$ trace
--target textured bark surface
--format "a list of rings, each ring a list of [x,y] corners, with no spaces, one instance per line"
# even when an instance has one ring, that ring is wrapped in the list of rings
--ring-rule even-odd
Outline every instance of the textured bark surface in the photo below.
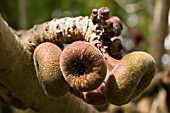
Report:
[[[69,93],[65,96],[63,98],[57,99],[50,98],[47,96],[45,94],[36,77],[36,72],[33,63],[32,59],[28,56],[27,52],[25,52],[17,36],[14,35],[10,30],[8,26],[2,18],[1,16],[0,18],[0,54],[0,82],[5,85],[8,89],[12,91],[16,97],[23,101],[23,103],[27,105],[28,107],[32,108],[40,113],[96,113],[97,111],[89,105],[84,102],[78,98]]]
[[[67,17],[59,19],[54,19],[48,22],[38,25],[36,25],[31,29],[22,34],[20,38],[21,40],[22,45],[24,46],[24,50],[31,54],[32,54],[36,46],[45,41],[51,42],[57,45],[61,48],[62,48],[62,44],[67,43],[67,44],[75,41],[82,40],[88,40],[88,35],[90,33],[92,33],[95,28],[96,27],[88,17],[83,17],[79,16],[81,17],[77,17],[73,18]],[[86,37],[87,39],[85,39]]]

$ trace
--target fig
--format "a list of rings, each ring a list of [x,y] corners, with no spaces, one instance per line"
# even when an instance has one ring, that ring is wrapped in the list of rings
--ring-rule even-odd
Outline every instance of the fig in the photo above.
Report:
[[[105,78],[107,71],[107,67],[105,61],[105,60],[102,54],[96,47],[91,44],[87,42],[80,41],[76,41],[69,45],[64,49],[62,54],[60,58],[60,64],[61,70],[65,79],[69,84],[70,86],[78,91],[91,91],[99,87]]]
[[[56,45],[52,43],[48,42],[46,42],[39,45],[38,45],[34,51],[33,57],[34,61],[35,69],[36,69],[37,77],[40,83],[43,88],[44,92],[50,97],[58,98],[64,96],[69,90],[69,85],[65,80],[60,69],[60,57],[62,52],[60,48]]]
[[[139,52],[134,52],[130,53],[125,56],[120,60],[117,63],[113,69],[110,73],[110,75],[107,79],[104,91],[104,94],[107,101],[113,104],[118,105],[122,105],[127,103],[134,99],[136,97],[145,90],[150,83],[155,73],[155,62],[151,55],[150,55],[147,53],[137,51]]]

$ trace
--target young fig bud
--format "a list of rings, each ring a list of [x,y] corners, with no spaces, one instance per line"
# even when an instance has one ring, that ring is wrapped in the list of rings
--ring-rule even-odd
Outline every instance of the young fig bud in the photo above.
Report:
[[[120,39],[117,38],[115,39],[111,42],[106,50],[109,54],[110,56],[118,60],[119,60],[124,56],[122,54],[123,46]]]
[[[115,36],[119,36],[120,35],[122,30],[123,30],[123,27],[121,22],[119,18],[115,16],[110,17],[107,21],[106,19],[106,22],[112,22],[114,27],[116,28]]]
[[[58,98],[63,96],[67,93],[69,89],[69,85],[65,80],[60,69],[59,60],[60,60],[60,56],[62,52],[59,47],[54,44],[49,42],[45,42],[36,47],[33,57],[34,61],[35,68],[37,73],[37,77],[46,94],[51,97]]]
[[[100,21],[103,22],[109,18],[110,11],[109,8],[105,7],[102,7],[98,9],[98,18],[102,20]]]
[[[76,41],[68,46],[64,49],[62,54],[60,58],[60,64],[61,70],[64,76],[65,80],[69,83],[71,87],[79,91],[91,91],[95,89],[100,86],[100,85],[103,81],[105,77],[107,72],[107,68],[104,57],[103,56],[99,50],[96,47],[89,43],[81,41]]]
[[[91,17],[89,18],[91,18],[93,23],[96,24],[98,20],[97,18],[98,14],[97,15],[98,11],[97,9],[93,9],[92,12]]]

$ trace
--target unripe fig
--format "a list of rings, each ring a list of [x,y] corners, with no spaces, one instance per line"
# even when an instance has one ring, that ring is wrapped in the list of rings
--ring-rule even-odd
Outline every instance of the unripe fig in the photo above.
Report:
[[[155,73],[155,62],[151,55],[147,54],[149,53],[141,52],[133,52],[128,54],[119,61],[118,62],[115,66],[111,72],[111,73],[107,80],[104,92],[105,96],[105,97],[107,100],[109,102],[116,105],[121,105],[125,104],[129,102],[139,95],[139,94],[145,90],[151,81]]]
[[[37,75],[37,77],[46,94],[51,97],[58,98],[63,96],[67,93],[69,89],[69,85],[65,80],[60,69],[60,63],[59,65],[60,56],[62,52],[60,48],[54,44],[49,42],[45,42],[36,47],[35,51],[34,52],[33,58],[34,60],[34,64],[36,69]]]
[[[120,39],[117,38],[115,39],[111,42],[106,50],[109,54],[110,56],[118,60],[119,60],[124,56],[122,54],[123,46]]]
[[[116,29],[116,31],[115,36],[119,36],[120,35],[122,30],[123,30],[123,27],[121,22],[119,18],[115,16],[113,16],[109,18],[106,22],[110,22],[114,24],[113,25]]]
[[[89,18],[91,18],[93,23],[96,24],[98,20],[97,21],[98,14],[98,10],[97,9],[93,9],[92,12],[91,17]]]
[[[69,83],[71,87],[79,91],[91,91],[99,87],[100,85],[103,81],[105,77],[107,72],[107,68],[104,57],[103,56],[99,50],[96,47],[89,43],[81,41],[77,41],[69,45],[64,49],[62,54],[60,58],[60,64],[61,70],[64,76],[65,80]]]
[[[103,18],[103,21],[107,20],[109,17],[110,12],[109,8],[106,7],[102,7],[98,9],[98,18],[102,20]]]

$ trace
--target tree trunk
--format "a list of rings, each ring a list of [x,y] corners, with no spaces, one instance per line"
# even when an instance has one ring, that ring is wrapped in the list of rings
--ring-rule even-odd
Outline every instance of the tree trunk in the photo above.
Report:
[[[157,0],[156,3],[154,13],[153,21],[151,29],[151,35],[149,41],[150,39],[150,52],[151,54],[154,58],[156,62],[158,67],[160,68],[162,64],[161,61],[162,54],[164,53],[164,44],[163,46],[165,37],[167,35],[168,27],[168,16],[170,0]]]
[[[2,18],[1,16],[0,18],[0,54],[0,82],[4,85],[11,91],[12,91],[17,98],[21,100],[24,104],[40,113],[97,113],[97,111],[91,106],[85,103],[85,102],[69,93],[65,96],[59,99],[57,99],[51,98],[45,95],[44,92],[37,79],[35,69],[33,63],[32,58],[30,58],[24,50],[18,39],[18,37],[11,32],[8,26]]]

